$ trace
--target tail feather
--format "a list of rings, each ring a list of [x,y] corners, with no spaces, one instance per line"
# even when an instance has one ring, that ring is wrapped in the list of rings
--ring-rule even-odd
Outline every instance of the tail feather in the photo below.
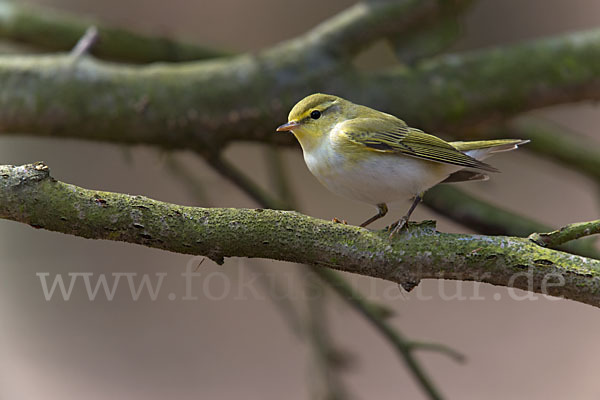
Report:
[[[465,141],[450,142],[451,145],[470,156],[478,160],[483,160],[495,153],[514,150],[518,148],[518,146],[528,143],[530,140],[512,139],[500,139],[498,140],[472,141]]]
[[[513,150],[518,148],[518,146],[525,144],[529,142],[529,140],[513,139],[500,139],[498,140],[470,141],[460,141],[450,142],[451,145],[461,151],[465,152],[471,150],[476,150],[489,149],[488,153],[493,153]]]

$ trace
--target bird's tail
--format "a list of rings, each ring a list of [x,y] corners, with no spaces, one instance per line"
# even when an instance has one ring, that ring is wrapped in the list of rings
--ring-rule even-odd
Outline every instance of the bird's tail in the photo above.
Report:
[[[512,139],[499,139],[497,140],[473,141],[461,141],[449,142],[452,146],[461,151],[478,160],[482,160],[495,153],[514,150],[518,148],[518,146],[528,143],[530,140]]]

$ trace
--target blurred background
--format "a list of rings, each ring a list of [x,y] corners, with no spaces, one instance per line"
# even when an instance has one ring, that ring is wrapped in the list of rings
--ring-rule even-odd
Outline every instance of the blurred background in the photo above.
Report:
[[[304,399],[313,396],[316,367],[308,345],[298,338],[265,291],[276,278],[291,301],[305,299],[304,284],[295,265],[261,260],[229,259],[220,267],[207,260],[197,269],[202,276],[193,281],[194,300],[183,300],[187,290],[181,275],[189,264],[195,269],[199,259],[133,245],[76,238],[0,219],[0,356],[0,399],[124,399],[201,398]],[[409,294],[402,293],[394,283],[345,274],[349,281],[370,299],[384,303],[397,312],[392,323],[409,337],[446,344],[468,356],[463,366],[440,354],[419,353],[418,357],[440,389],[451,399],[599,399],[600,382],[597,378],[599,311],[590,306],[477,283],[427,280]],[[142,195],[177,204],[222,207],[257,207],[252,200],[216,173],[192,152],[167,153],[157,148],[20,136],[0,136],[0,164],[20,164],[44,160],[58,180],[89,188]],[[136,31],[185,39],[194,43],[236,51],[256,51],[300,34],[355,2],[347,0],[288,2],[269,0],[139,1],[131,0],[27,0]],[[596,184],[584,176],[532,155],[526,149],[496,156],[491,163],[503,171],[486,182],[463,184],[462,188],[492,202],[557,227],[570,223],[598,218],[598,190]],[[459,52],[568,32],[600,27],[600,3],[592,0],[479,1],[465,14],[463,37],[453,48]],[[356,399],[420,399],[425,397],[392,348],[364,319],[333,295],[327,301],[332,341],[349,355],[348,367],[340,374],[344,387]],[[76,285],[68,302],[56,295],[46,302],[38,273],[49,273],[49,284],[55,275],[79,272],[148,274],[153,282],[164,275],[160,292],[154,301],[147,294],[134,301],[123,281],[111,302],[101,293],[91,302],[81,284]],[[300,209],[307,214],[325,219],[342,218],[355,225],[372,215],[373,208],[331,195],[308,173],[298,147],[280,149]],[[535,111],[538,116],[556,122],[600,144],[600,112],[594,104],[580,104]],[[269,186],[269,171],[262,145],[236,144],[227,149],[226,156],[264,186]],[[361,58],[368,66],[389,64],[392,54],[384,45],[377,45]],[[420,206],[413,219],[436,219],[440,231],[469,232]],[[173,162],[191,172],[201,184],[201,193],[173,169]],[[391,205],[392,216],[375,225],[381,228],[406,211],[408,203]],[[273,120],[273,128],[284,122]]]

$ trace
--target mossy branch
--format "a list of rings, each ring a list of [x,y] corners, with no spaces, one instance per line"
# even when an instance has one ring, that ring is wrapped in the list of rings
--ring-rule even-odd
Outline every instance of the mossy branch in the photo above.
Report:
[[[396,350],[425,392],[433,399],[440,399],[439,393],[428,376],[412,355],[412,350],[417,348],[398,331],[385,320],[390,316],[390,310],[379,304],[368,301],[360,293],[356,291],[335,271],[325,268],[316,267],[311,270],[322,279],[327,286],[337,291],[349,305],[361,313],[390,343]],[[323,375],[331,394],[339,393],[341,387],[334,372],[339,368],[329,354],[331,352],[337,353],[329,341],[322,308],[324,304],[316,304],[316,299],[309,300],[310,313],[308,335],[311,339],[322,368],[325,363]],[[281,206],[280,202],[276,201],[263,190],[257,190],[257,185],[232,165],[227,163],[218,165],[213,164],[216,170],[234,183],[263,207],[277,209]],[[275,183],[281,198],[286,205],[291,205],[295,203],[284,175],[283,166],[277,152],[271,147],[267,147],[270,154],[267,159],[273,171],[272,179]],[[457,352],[441,344],[433,343],[424,343],[423,347],[428,346],[431,350],[438,349],[438,351],[456,356]],[[313,280],[310,272],[305,276],[308,287],[315,288],[319,286],[317,281]],[[284,303],[278,304],[280,308],[290,309],[291,305]],[[294,311],[285,320],[293,319]]]
[[[0,37],[48,51],[67,51],[72,48],[83,35],[88,27],[92,25],[97,26],[100,40],[91,53],[98,57],[118,61],[134,63],[146,63],[156,61],[188,61],[227,56],[232,53],[219,50],[207,48],[163,37],[152,37],[134,33],[127,30],[105,26],[95,21],[32,5],[28,5],[15,1],[0,0]]]
[[[458,40],[462,32],[462,27],[455,15],[450,15],[433,25],[428,25],[412,32],[406,34],[398,35],[394,38],[389,38],[398,59],[406,64],[413,65],[420,61],[437,55],[442,53]]]
[[[85,57],[74,64],[72,57],[62,55],[42,56],[0,57],[0,86],[4,89],[0,101],[0,132],[69,137],[127,143],[144,143],[170,148],[190,148],[204,152],[214,151],[235,140],[251,140],[292,144],[290,137],[272,134],[274,127],[286,120],[286,114],[294,103],[306,94],[317,91],[331,92],[401,116],[413,125],[436,133],[458,131],[467,135],[475,126],[507,118],[524,111],[554,104],[600,98],[600,31],[573,34],[509,47],[460,55],[450,55],[434,59],[413,68],[399,66],[377,73],[355,71],[341,53],[330,53],[326,44],[312,45],[323,33],[323,43],[346,43],[334,32],[336,27],[354,38],[361,29],[371,29],[369,23],[341,23],[335,18],[307,34],[260,53],[199,62],[145,66],[128,66],[108,64]],[[394,28],[400,32],[414,24],[409,18],[405,25],[399,24]],[[381,15],[375,6],[372,17],[382,25]],[[391,31],[377,26],[378,35],[387,35]],[[378,37],[365,32],[365,43]],[[355,15],[356,21],[368,20],[364,15]],[[345,54],[357,49],[350,47],[340,52]]]
[[[551,294],[600,307],[600,261],[569,254],[539,246],[527,238],[440,233],[436,231],[432,223],[411,224],[407,230],[391,241],[388,233],[320,220],[294,212],[259,209],[196,208],[170,204],[138,196],[90,190],[60,182],[50,177],[48,166],[38,163],[21,166],[0,166],[0,218],[23,222],[32,226],[88,238],[123,241],[185,254],[204,255],[220,263],[227,257],[255,257],[305,263],[321,267],[327,267],[389,280],[410,288],[427,278],[473,280]]]
[[[540,223],[524,215],[518,214],[480,199],[452,185],[437,185],[426,192],[423,200],[426,206],[462,225],[481,233],[492,235],[503,235],[525,237],[533,233],[552,231],[552,227]],[[600,250],[596,247],[594,238],[590,238],[554,246],[549,246],[561,250],[591,258],[600,259]]]
[[[529,236],[529,239],[541,246],[554,247],[558,246],[564,243],[584,237],[600,233],[600,220],[595,220],[593,221],[583,222],[570,224],[557,230],[546,233],[534,233]]]
[[[506,127],[489,131],[490,135],[496,137],[516,137],[532,140],[527,148],[547,158],[558,161],[568,168],[576,170],[585,174],[600,183],[600,152],[598,148],[598,144],[583,136],[544,120],[530,116],[528,117],[520,117],[508,123]]]
[[[157,61],[179,62],[226,56],[233,54],[160,37],[149,37],[121,29],[104,26],[97,21],[83,19],[79,16],[31,5],[25,5],[12,1],[0,0],[0,37],[43,49],[53,51],[67,51],[73,46],[89,25],[99,26],[103,44],[94,53],[97,57],[112,60],[141,63]],[[310,47],[318,47],[339,57],[351,56],[378,38],[389,35],[396,35],[402,31],[414,32],[429,28],[439,20],[444,20],[465,9],[473,0],[389,0],[374,2],[360,2],[309,32],[302,40],[310,43]]]
[[[0,85],[4,88],[0,100],[0,132],[70,137],[126,143],[142,143],[158,145],[168,148],[191,148],[209,153],[233,140],[252,140],[275,141],[272,128],[285,119],[288,109],[302,96],[328,82],[342,70],[352,70],[345,58],[383,36],[401,33],[435,17],[449,6],[468,2],[464,0],[406,0],[392,2],[360,3],[303,35],[261,53],[193,63],[140,67],[106,64],[90,58],[74,63],[72,57],[60,55],[0,58]],[[280,135],[278,139],[291,144],[290,138]]]
[[[364,85],[353,89],[362,92],[362,96],[349,91],[357,99],[402,116],[412,125],[432,131],[452,132],[455,136],[468,137],[525,111],[553,105],[600,99],[600,29],[532,41],[510,46],[459,54],[449,54],[425,61],[411,69],[394,68],[364,77]],[[346,83],[341,81],[340,88]]]
[[[336,59],[347,60],[369,46],[375,41],[382,38],[396,37],[406,34],[413,35],[433,25],[459,13],[467,7],[473,0],[389,0],[385,1],[366,1],[360,2],[314,28],[300,39],[307,44],[307,51],[316,51],[333,55]]]

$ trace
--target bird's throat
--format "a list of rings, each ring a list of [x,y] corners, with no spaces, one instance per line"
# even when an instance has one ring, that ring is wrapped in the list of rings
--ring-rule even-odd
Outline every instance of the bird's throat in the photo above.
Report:
[[[318,134],[314,134],[310,132],[303,130],[295,130],[292,132],[300,144],[304,152],[310,152],[317,148],[320,144],[323,139],[322,135]]]

